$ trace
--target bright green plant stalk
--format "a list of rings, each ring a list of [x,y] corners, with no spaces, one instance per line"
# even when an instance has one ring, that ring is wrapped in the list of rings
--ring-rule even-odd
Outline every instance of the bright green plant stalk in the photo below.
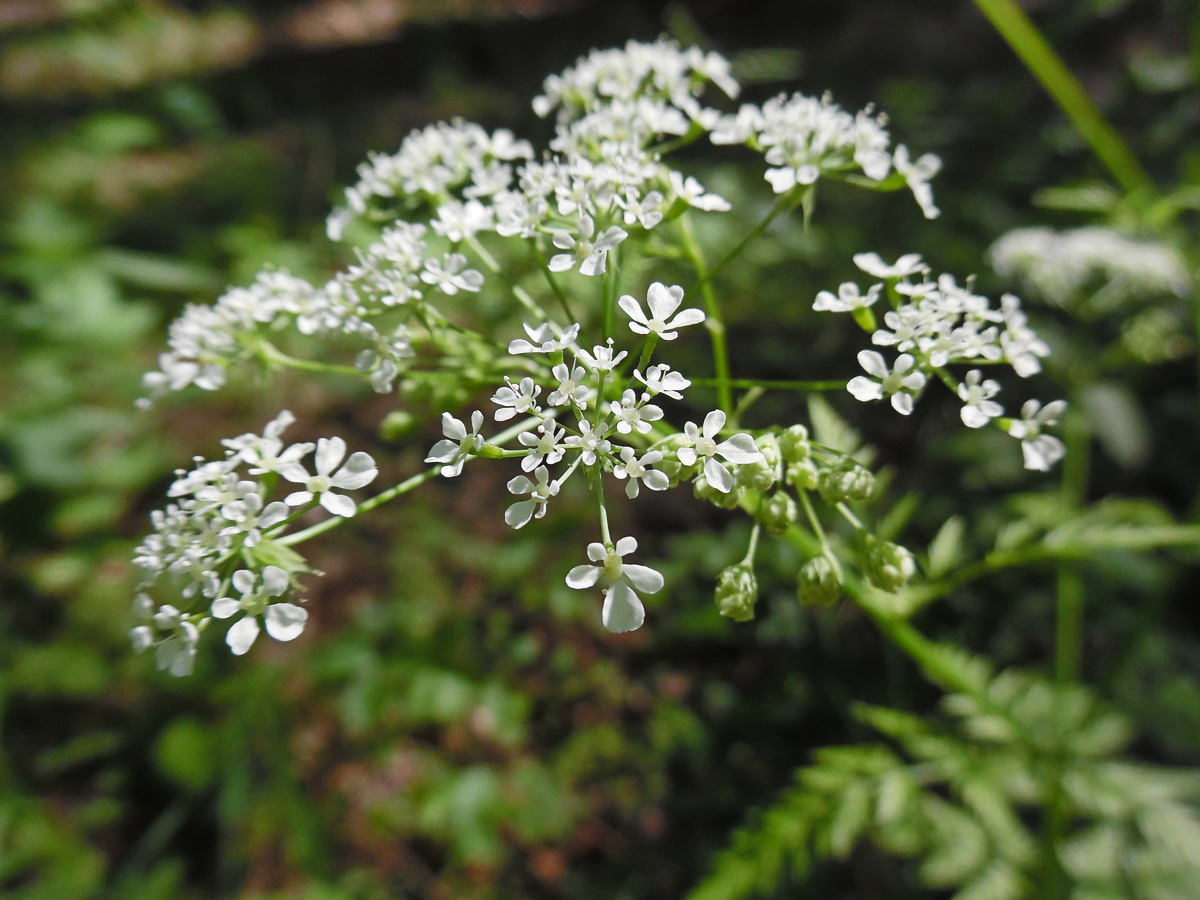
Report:
[[[711,337],[718,405],[723,410],[732,413],[734,409],[730,381],[730,374],[725,324],[712,285],[712,279],[687,214],[680,217],[680,232],[683,238],[685,250],[692,262],[699,278],[699,286],[705,302],[706,326]]]
[[[974,0],[979,8],[1068,117],[1097,157],[1126,191],[1150,201],[1156,194],[1155,184],[1125,142],[1099,111],[1078,80],[1020,8],[1013,0]]]

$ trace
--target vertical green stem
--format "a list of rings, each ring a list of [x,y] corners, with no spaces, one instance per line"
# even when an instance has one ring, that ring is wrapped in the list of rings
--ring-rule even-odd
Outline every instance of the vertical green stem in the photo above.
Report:
[[[1157,193],[1153,182],[1125,142],[1101,114],[1078,80],[1020,8],[1013,0],[974,0],[979,8],[1064,112],[1101,162],[1126,191],[1152,197]]]
[[[691,225],[689,217],[686,213],[678,219],[685,250],[691,260],[699,278],[699,286],[705,302],[706,320],[705,324],[711,337],[715,377],[718,399],[718,406],[728,414],[734,413],[725,326],[712,284],[711,276]]]
[[[1083,611],[1085,601],[1084,586],[1077,563],[1066,561],[1059,564],[1057,582],[1055,680],[1060,687],[1067,687],[1080,679]],[[1080,414],[1070,408],[1064,422],[1066,453],[1062,462],[1063,468],[1062,498],[1065,508],[1079,510],[1085,501],[1089,474],[1089,437]]]

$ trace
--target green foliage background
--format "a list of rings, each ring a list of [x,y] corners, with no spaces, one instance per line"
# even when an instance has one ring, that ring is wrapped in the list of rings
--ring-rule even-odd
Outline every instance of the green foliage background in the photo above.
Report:
[[[202,653],[195,677],[175,680],[129,652],[130,553],[170,473],[197,453],[212,453],[217,437],[257,428],[286,401],[304,423],[334,420],[390,474],[413,471],[437,435],[436,422],[417,422],[405,438],[374,434],[389,401],[283,377],[220,398],[137,413],[139,373],[152,366],[167,323],[187,302],[206,302],[268,263],[320,278],[340,261],[321,232],[335,190],[369,149],[392,149],[410,128],[455,114],[543,137],[527,106],[542,78],[592,48],[668,32],[730,54],[757,98],[780,90],[829,91],[848,108],[874,100],[914,146],[942,154],[947,167],[934,184],[944,214],[935,224],[910,209],[835,194],[811,231],[781,227],[730,305],[734,372],[801,378],[848,354],[839,325],[801,343],[816,291],[847,277],[846,263],[857,251],[920,252],[939,269],[976,273],[992,293],[1009,287],[987,271],[982,250],[1005,229],[1092,222],[1078,207],[1092,204],[1114,221],[1138,216],[1096,190],[1045,190],[1106,175],[1085,144],[971,2],[0,3],[0,891],[7,898],[933,897],[971,877],[999,884],[1040,849],[1026,845],[1035,798],[1016,776],[1052,756],[1063,771],[1110,774],[1108,757],[1122,749],[1129,768],[1200,763],[1196,549],[1136,553],[1104,550],[1116,527],[1145,533],[1197,520],[1195,311],[1176,300],[1164,338],[1183,349],[1155,364],[1097,372],[1091,365],[1113,336],[1112,318],[1076,319],[1045,305],[1036,313],[1056,350],[1052,378],[1076,386],[1083,417],[1084,500],[1113,499],[1087,520],[1069,523],[1055,485],[1017,470],[989,434],[931,446],[919,438],[953,408],[920,412],[917,422],[827,420],[827,428],[858,428],[891,470],[898,528],[934,544],[928,568],[950,579],[957,558],[978,558],[1016,521],[1030,533],[1084,549],[1070,576],[1050,566],[998,568],[923,613],[922,628],[989,660],[1049,674],[1054,660],[1055,598],[1064,576],[1085,602],[1079,673],[1110,705],[1074,700],[1079,739],[1025,755],[1042,722],[1066,715],[1038,698],[1039,681],[953,657],[931,681],[888,643],[856,606],[811,611],[796,604],[792,582],[799,554],[780,549],[761,568],[762,608],[750,625],[721,620],[711,602],[711,581],[746,545],[742,525],[700,504],[668,497],[636,524],[648,554],[663,559],[671,596],[663,596],[646,629],[621,637],[599,633],[593,610],[561,583],[576,550],[588,540],[584,515],[566,506],[515,536],[497,512],[499,473],[469,472],[464,485],[437,485],[321,544],[305,638],[287,647],[258,647],[252,661]],[[1159,185],[1180,184],[1181,208],[1200,192],[1200,16],[1188,3],[1042,0],[1028,8]],[[1195,839],[1193,818],[1148,824],[1133,801],[1088,808],[1088,789],[1061,807],[1088,829],[1076,832],[1064,874],[1085,885],[1131,828],[1159,847]],[[1183,811],[1197,796],[1191,777],[1142,772]],[[1185,245],[1197,265],[1194,213],[1151,225]],[[1147,893],[1145,869],[1104,882],[1126,886],[1107,896],[1187,896]],[[958,679],[996,697],[996,709],[972,709]],[[944,766],[928,781],[909,784],[907,763]],[[955,512],[971,522],[958,541],[942,528]],[[765,400],[760,409],[778,420],[803,413]],[[978,773],[998,765],[1015,781]]]

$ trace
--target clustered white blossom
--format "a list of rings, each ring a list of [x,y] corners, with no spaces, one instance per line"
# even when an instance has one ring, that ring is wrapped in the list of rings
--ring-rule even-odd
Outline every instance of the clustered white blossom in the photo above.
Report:
[[[1186,265],[1176,250],[1157,241],[1134,238],[1108,227],[1093,226],[1058,232],[1042,227],[1021,228],[1010,231],[995,242],[988,251],[989,262],[999,274],[1019,281],[1027,291],[1056,304],[1065,306],[1080,301],[1088,290],[1099,296],[1099,309],[1111,308],[1127,300],[1139,297],[1171,295],[1187,296],[1189,279]]]
[[[858,353],[858,361],[867,374],[850,378],[846,389],[861,402],[887,399],[898,413],[909,415],[931,375],[953,384],[954,380],[946,366],[1008,364],[1019,377],[1027,378],[1041,371],[1041,360],[1049,355],[1051,348],[1032,331],[1016,295],[1004,294],[997,310],[987,298],[973,293],[969,279],[965,287],[948,274],[930,281],[929,270],[919,255],[909,253],[890,265],[874,253],[855,254],[854,262],[864,273],[883,280],[864,291],[854,282],[842,283],[836,296],[827,290],[819,292],[812,307],[817,311],[868,313],[868,318],[857,320],[871,332],[872,344],[901,351],[890,366],[881,352],[866,349]],[[954,388],[962,402],[961,419],[970,428],[981,428],[994,419],[1011,435],[1021,440],[1025,467],[1045,471],[1064,454],[1062,444],[1054,437],[1040,433],[1065,409],[1065,401],[1050,402],[1038,415],[1039,402],[1027,402],[1020,421],[1003,419],[1004,408],[993,398],[1001,391],[998,381],[983,378],[981,369],[972,368]],[[879,328],[871,307],[882,297],[888,298],[890,308],[883,314],[884,327]]]
[[[782,96],[730,112],[704,105],[714,86],[727,102],[740,94],[725,58],[664,40],[592,53],[547,80],[533,107],[539,116],[554,116],[554,135],[542,156],[513,134],[454,119],[414,131],[393,154],[372,154],[326,224],[331,240],[359,239],[352,264],[320,287],[283,272],[265,272],[250,287],[231,289],[210,306],[192,306],[171,326],[168,350],[145,378],[146,402],[190,386],[215,391],[241,360],[359,375],[380,393],[441,376],[458,391],[489,389],[492,409],[441,413],[442,438],[427,451],[428,475],[458,476],[473,458],[514,460],[504,521],[517,530],[542,517],[577,472],[599,496],[601,538],[565,579],[572,589],[601,588],[603,626],[618,633],[639,628],[646,616],[640,595],[662,590],[662,574],[630,560],[638,540],[610,535],[603,486],[611,476],[629,500],[688,481],[697,496],[729,509],[754,499],[759,524],[782,535],[814,493],[835,509],[873,496],[874,478],[842,452],[809,442],[803,426],[752,434],[738,429],[731,403],[673,427],[663,400],[681,401],[693,381],[653,355],[694,325],[724,335],[709,282],[703,308],[686,303],[683,286],[647,279],[634,295],[617,287],[643,276],[623,256],[693,240],[678,220],[689,211],[725,213],[732,204],[663,160],[669,151],[706,137],[716,145],[744,145],[764,157],[777,213],[805,199],[820,178],[887,190],[909,188],[927,218],[938,214],[929,183],[941,161],[892,144],[882,114],[846,112],[826,97]],[[246,653],[263,630],[275,640],[292,640],[304,629],[308,612],[290,599],[305,562],[289,546],[305,536],[288,529],[315,508],[347,518],[360,508],[348,494],[375,480],[376,462],[336,437],[286,445],[281,436],[293,417],[284,411],[262,433],[225,441],[226,457],[180,473],[135,560],[145,574],[132,641],[175,675],[191,671],[198,639],[214,621],[230,621],[225,641],[236,655]],[[858,354],[864,373],[847,386],[861,400],[884,399],[907,415],[931,376],[952,364],[1009,364],[1022,376],[1036,372],[1048,349],[1028,327],[1015,297],[1006,296],[997,310],[946,275],[932,282],[920,257],[910,254],[889,265],[874,254],[859,254],[855,262],[881,283],[820,292],[814,307],[871,323],[874,344],[899,353],[890,363],[878,349]],[[503,345],[460,325],[444,304],[498,291],[527,309],[523,334]],[[1063,406],[1031,403],[1018,421],[1000,420],[1022,443],[1027,466],[1044,469],[1062,454],[1061,443],[1045,433]],[[958,387],[964,424],[977,428],[1001,416],[996,383],[973,368]],[[719,580],[719,608],[726,615],[748,619],[756,589],[751,566],[758,528],[746,559]],[[867,578],[892,591],[915,571],[908,552],[892,543],[868,542]],[[836,597],[840,575],[829,550],[806,565],[797,583],[802,596]],[[289,356],[292,345],[313,337],[352,346],[354,366]],[[525,288],[528,269],[547,283],[568,324],[560,326]],[[579,336],[602,318],[609,333],[584,343]],[[875,306],[887,297],[882,328],[873,324]],[[158,604],[150,595],[169,590],[171,602]],[[605,308],[578,308],[598,298]]]
[[[285,445],[282,434],[295,418],[285,409],[266,425],[262,435],[250,434],[224,440],[225,458],[210,461],[197,457],[191,471],[179,470],[167,494],[173,501],[150,515],[153,530],[135,550],[134,563],[142,572],[141,589],[134,608],[140,621],[131,634],[137,650],[154,647],[158,666],[178,675],[190,672],[197,642],[212,618],[225,619],[244,612],[227,634],[227,642],[235,654],[244,654],[259,633],[256,617],[262,614],[268,634],[278,640],[291,640],[302,631],[307,615],[303,608],[279,599],[291,591],[293,576],[304,569],[302,560],[280,542],[289,526],[316,505],[340,517],[354,516],[356,503],[340,491],[361,489],[377,477],[375,461],[361,450],[345,458],[346,444],[340,436]],[[279,500],[270,499],[282,480],[302,487]],[[167,593],[174,602],[156,606],[151,592]],[[315,449],[314,474],[302,462]],[[275,563],[290,558],[295,562],[290,572]]]

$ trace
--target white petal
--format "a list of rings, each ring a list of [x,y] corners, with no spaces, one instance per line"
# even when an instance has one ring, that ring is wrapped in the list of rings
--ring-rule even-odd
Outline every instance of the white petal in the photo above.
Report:
[[[568,573],[565,580],[568,586],[575,589],[584,589],[594,586],[599,578],[600,570],[597,566],[582,565],[572,568]]]
[[[623,295],[618,301],[618,305],[632,321],[640,323],[645,323],[647,319],[636,299],[630,295]]]
[[[883,392],[880,384],[864,376],[856,376],[848,382],[847,389],[855,398],[863,402],[875,400],[882,398]]]
[[[320,505],[332,514],[346,518],[354,516],[357,508],[356,503],[349,497],[325,491],[320,498]]]
[[[587,557],[594,562],[601,562],[605,560],[607,556],[607,551],[603,544],[599,542],[590,542],[587,548]]]
[[[340,471],[333,477],[333,486],[346,490],[355,490],[365,486],[375,479],[378,473],[375,462],[370,455],[361,451],[352,454]]]
[[[745,433],[737,433],[716,446],[716,452],[726,460],[736,464],[746,464],[760,461],[762,455],[752,437]]]
[[[345,456],[346,448],[345,442],[341,437],[318,439],[315,458],[316,471],[320,474],[327,475],[333,471]]]
[[[636,630],[644,623],[644,607],[635,592],[622,582],[618,582],[606,592],[602,613],[602,621],[605,628],[614,633],[622,633]]]
[[[622,566],[622,575],[638,590],[647,593],[655,593],[662,589],[664,582],[663,576],[656,570],[650,567],[634,564]]]
[[[660,491],[668,489],[670,485],[670,479],[664,472],[657,470],[648,470],[642,477],[642,481],[649,490]]]
[[[262,593],[266,596],[279,596],[285,592],[290,584],[286,571],[278,566],[268,565],[263,569],[263,588]]]
[[[256,579],[254,573],[247,569],[241,569],[234,573],[231,580],[234,587],[241,594],[245,595],[253,592]]]
[[[990,418],[976,406],[964,406],[960,411],[960,415],[963,422],[968,428],[979,428],[988,424]]]
[[[214,617],[220,619],[225,619],[230,617],[239,611],[241,607],[239,601],[229,597],[223,597],[216,600],[212,603],[211,612]]]
[[[307,611],[298,605],[290,603],[271,604],[264,613],[266,631],[274,639],[283,642],[291,641],[301,634],[307,621],[308,615]]]
[[[879,378],[886,378],[888,374],[888,370],[886,364],[882,355],[876,351],[864,350],[857,353],[857,359],[864,370],[869,374]]]
[[[615,553],[619,556],[623,557],[636,551],[638,544],[637,540],[632,536],[625,536],[618,540],[615,545]]]
[[[659,282],[653,282],[648,290],[647,300],[653,317],[666,320],[681,304],[684,293],[683,288],[677,284],[669,287]]]
[[[300,506],[309,503],[313,498],[313,494],[308,491],[298,491],[287,495],[284,499],[284,503],[289,506]]]
[[[259,633],[259,626],[255,617],[248,616],[235,623],[229,630],[226,637],[226,642],[235,655],[243,655],[248,651],[255,641]]]
[[[537,504],[535,500],[530,499],[513,504],[505,511],[504,518],[505,522],[517,530],[527,524],[533,516]]]
[[[704,312],[697,308],[690,308],[681,311],[669,324],[671,328],[680,328],[700,323],[704,321],[706,317]]]
[[[726,421],[726,414],[720,409],[709,412],[706,416],[703,425],[703,436],[708,437],[715,437],[721,430],[724,426]]]
[[[729,493],[733,485],[733,479],[728,469],[713,457],[709,457],[706,461],[704,467],[704,474],[711,486],[723,493]]]

